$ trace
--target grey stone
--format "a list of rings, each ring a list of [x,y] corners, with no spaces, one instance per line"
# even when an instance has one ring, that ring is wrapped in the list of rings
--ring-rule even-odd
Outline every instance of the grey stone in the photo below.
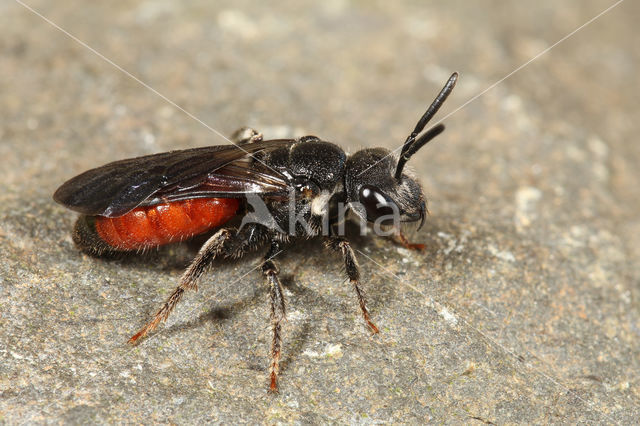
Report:
[[[352,289],[344,281],[339,260],[314,240],[289,248],[278,260],[285,279],[288,305],[280,394],[267,394],[268,302],[257,255],[237,263],[221,262],[181,304],[165,326],[134,348],[125,343],[161,304],[198,247],[187,244],[165,247],[151,254],[112,262],[80,255],[69,238],[75,215],[51,201],[56,186],[79,172],[113,160],[166,150],[225,143],[224,139],[19,4],[0,2],[0,171],[0,422],[5,423],[423,423],[635,423],[639,417],[640,249],[639,46],[638,3],[624,2],[459,110],[463,104],[608,7],[613,1],[512,3],[498,2],[351,2],[334,0],[325,2],[168,2],[28,2],[31,7],[220,133],[228,135],[243,124],[257,127],[268,137],[315,134],[353,151],[365,146],[398,147],[452,70],[461,72],[459,84],[440,114],[449,129],[410,161],[428,193],[431,214],[424,228],[411,239],[428,244],[424,252],[409,252],[382,238],[355,239],[372,315],[382,332],[373,338],[363,325]]]

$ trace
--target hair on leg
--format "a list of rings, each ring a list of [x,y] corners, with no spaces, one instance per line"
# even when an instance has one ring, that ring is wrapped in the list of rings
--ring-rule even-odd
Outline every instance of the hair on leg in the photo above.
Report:
[[[360,276],[358,263],[349,241],[341,237],[326,237],[326,246],[342,254],[347,275],[355,290],[362,313],[364,319],[371,331],[375,334],[379,332],[379,330],[376,325],[372,322],[366,304],[366,297],[360,285]]]
[[[179,286],[175,289],[151,321],[146,324],[141,330],[129,339],[129,343],[134,344],[139,339],[145,336],[151,331],[155,329],[160,322],[165,321],[182,297],[184,292],[189,289],[193,289],[197,291],[197,280],[215,258],[224,249],[224,244],[232,235],[231,229],[220,229],[203,245],[198,254],[181,277]]]
[[[247,252],[258,248],[265,238],[267,234],[265,229],[255,223],[236,232],[233,228],[223,228],[216,232],[202,247],[195,258],[183,274],[179,285],[168,298],[160,310],[155,314],[154,318],[137,333],[128,340],[133,344],[139,339],[155,329],[160,322],[165,321],[182,297],[184,292],[189,289],[197,290],[197,281],[215,258],[220,255],[236,258],[240,257]]]
[[[280,246],[278,242],[272,241],[271,246],[265,258],[262,268],[264,274],[269,284],[271,309],[270,310],[270,317],[273,334],[270,353],[271,357],[270,374],[270,392],[278,392],[278,384],[277,384],[279,369],[279,362],[281,355],[282,342],[281,331],[281,324],[285,319],[286,314],[285,309],[285,302],[281,283],[278,275],[280,271],[272,259],[280,252]]]

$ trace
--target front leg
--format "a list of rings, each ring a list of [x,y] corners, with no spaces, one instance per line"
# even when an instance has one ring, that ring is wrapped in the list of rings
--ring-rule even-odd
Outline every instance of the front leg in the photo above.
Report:
[[[399,229],[393,236],[394,241],[399,244],[408,249],[412,250],[421,251],[425,249],[425,245],[421,243],[411,243]]]
[[[273,335],[271,347],[270,388],[270,392],[278,392],[277,382],[279,369],[279,362],[281,354],[282,341],[281,334],[281,323],[285,318],[285,301],[283,295],[282,287],[278,276],[279,270],[272,259],[281,251],[279,242],[273,241],[262,266],[263,273],[269,283],[271,306],[270,316]]]
[[[379,330],[376,325],[372,322],[366,305],[366,298],[364,293],[360,286],[360,280],[359,267],[357,260],[349,242],[349,241],[341,237],[326,237],[326,246],[341,253],[343,257],[346,271],[348,277],[355,290],[362,313],[364,319],[371,331],[375,334],[379,332]]]

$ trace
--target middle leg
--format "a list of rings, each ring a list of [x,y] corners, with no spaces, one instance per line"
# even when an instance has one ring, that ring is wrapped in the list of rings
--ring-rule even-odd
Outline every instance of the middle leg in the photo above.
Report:
[[[279,243],[275,241],[272,241],[270,248],[265,258],[262,268],[264,274],[269,284],[271,305],[270,316],[273,335],[271,347],[270,388],[270,392],[278,392],[278,387],[277,383],[279,368],[279,362],[281,354],[282,341],[281,334],[281,324],[285,319],[285,302],[281,284],[278,276],[279,270],[272,259],[281,251]]]

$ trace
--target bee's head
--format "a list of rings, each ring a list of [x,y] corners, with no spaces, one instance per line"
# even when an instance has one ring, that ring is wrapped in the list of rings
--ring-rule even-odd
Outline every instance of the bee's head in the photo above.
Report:
[[[426,201],[420,184],[413,178],[402,173],[399,180],[395,178],[394,173],[397,166],[397,160],[388,149],[381,148],[372,148],[358,151],[347,160],[346,174],[345,178],[347,199],[352,210],[361,218],[372,223],[379,221],[383,224],[402,222],[424,221],[426,210]]]
[[[451,92],[459,74],[454,73],[419,121],[405,142],[399,156],[395,157],[389,150],[382,148],[375,148],[360,150],[348,158],[346,166],[345,189],[350,208],[361,218],[372,223],[378,222],[383,225],[420,221],[420,227],[424,222],[426,211],[426,200],[420,185],[404,168],[407,161],[424,145],[444,130],[444,125],[439,124],[426,131],[422,136],[418,137],[428,122],[435,114]]]

